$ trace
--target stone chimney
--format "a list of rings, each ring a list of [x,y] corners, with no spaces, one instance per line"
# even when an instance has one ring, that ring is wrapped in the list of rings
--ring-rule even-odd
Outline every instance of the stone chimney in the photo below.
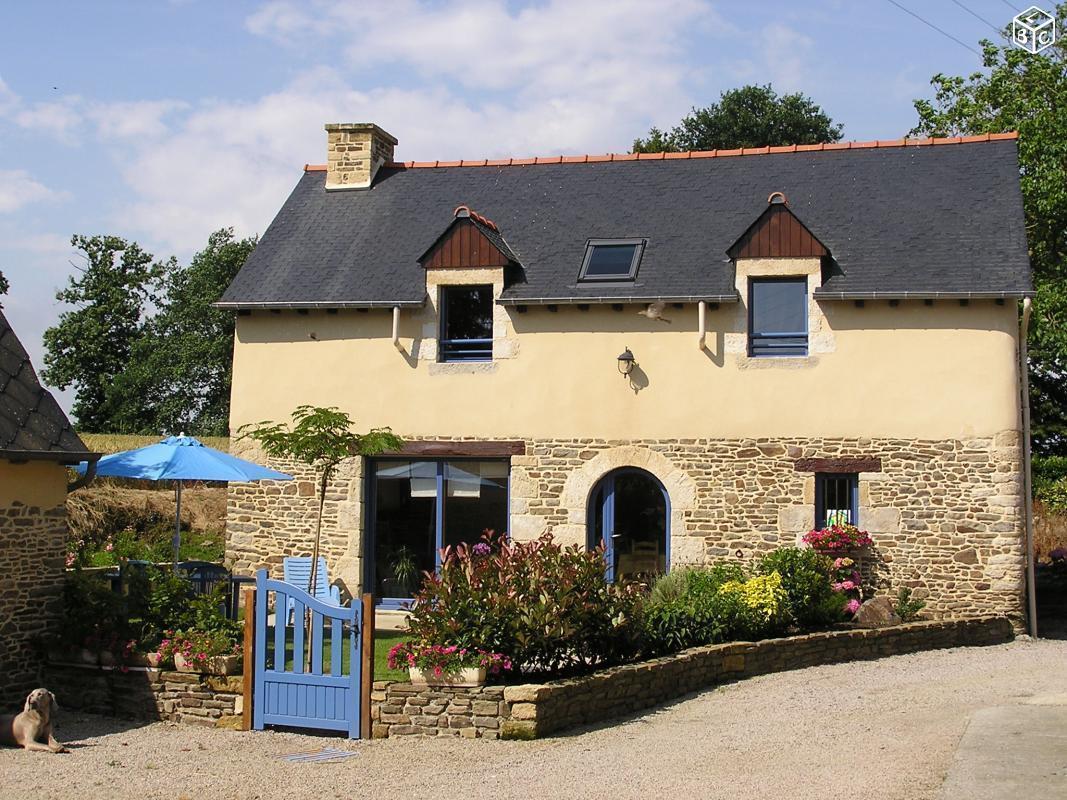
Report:
[[[379,168],[385,163],[393,161],[393,149],[398,140],[373,123],[333,123],[324,125],[328,135],[326,190],[369,188]]]

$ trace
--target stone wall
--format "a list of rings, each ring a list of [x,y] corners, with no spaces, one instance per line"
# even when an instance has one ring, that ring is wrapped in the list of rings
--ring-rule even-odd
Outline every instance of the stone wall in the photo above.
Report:
[[[526,454],[512,457],[510,535],[524,541],[550,531],[560,542],[585,544],[588,499],[595,483],[613,468],[627,466],[645,469],[662,481],[671,500],[670,555],[672,565],[740,558],[748,561],[774,548],[794,545],[814,523],[814,474],[797,470],[798,460],[814,458],[879,458],[882,471],[860,473],[860,524],[876,542],[865,569],[876,587],[884,591],[907,585],[928,601],[927,611],[938,615],[1005,614],[1019,627],[1023,619],[1024,558],[1019,434],[1008,430],[994,437],[959,440],[778,438],[774,439],[683,439],[668,441],[629,441],[588,439],[526,440]],[[314,522],[314,485],[298,470],[302,479],[291,484],[251,484],[230,486],[226,556],[239,571],[279,563],[283,554],[309,554]],[[323,540],[332,575],[341,575],[353,596],[360,593],[363,530],[361,465],[354,459],[330,489]]]
[[[494,739],[499,738],[502,721],[510,717],[510,704],[504,700],[505,688],[497,686],[462,688],[420,687],[404,682],[377,682],[373,685],[371,714],[373,738],[386,738],[392,736],[420,735]]]
[[[668,657],[607,669],[585,677],[536,684],[476,689],[418,689],[407,683],[375,683],[372,710],[374,737],[462,735],[468,738],[534,739],[581,725],[600,722],[646,709],[723,682],[757,675],[826,664],[878,658],[945,647],[994,645],[1011,641],[1013,634],[1010,622],[1004,617],[986,617],[963,620],[918,622],[880,629],[852,629],[753,642],[741,642],[693,648]]]
[[[61,707],[128,719],[151,721],[164,720],[204,726],[240,729],[243,709],[243,678],[239,676],[218,676],[141,667],[118,668],[87,665],[50,663],[45,668],[45,684],[54,692]]]
[[[0,508],[0,649],[0,711],[19,708],[30,690],[40,684],[41,641],[52,633],[61,616],[66,544],[66,511],[64,505],[47,509],[15,502],[5,508]]]

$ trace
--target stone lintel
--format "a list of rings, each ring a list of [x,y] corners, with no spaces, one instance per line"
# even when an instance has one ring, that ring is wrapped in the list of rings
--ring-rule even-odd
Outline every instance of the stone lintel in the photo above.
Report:
[[[803,458],[796,461],[794,467],[797,472],[846,473],[873,472],[882,472],[881,459],[877,457],[838,457],[836,458]]]

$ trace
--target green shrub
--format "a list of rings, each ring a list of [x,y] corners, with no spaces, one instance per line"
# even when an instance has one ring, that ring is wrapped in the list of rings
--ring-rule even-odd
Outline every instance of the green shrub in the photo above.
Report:
[[[502,537],[487,531],[483,541],[471,547],[464,545],[444,549],[438,575],[427,575],[411,606],[408,627],[416,645],[451,645],[500,653],[511,659],[514,671],[524,676],[540,674],[574,674],[630,659],[636,651],[636,613],[639,588],[605,582],[603,552],[574,546],[561,547],[547,535],[533,542],[509,543]]]
[[[926,607],[925,601],[914,597],[911,587],[902,587],[898,592],[896,600],[893,604],[893,609],[903,622],[910,622],[918,619],[922,610]]]
[[[1067,456],[1032,456],[1031,471],[1034,497],[1042,502],[1049,511],[1060,513],[1067,513]]]
[[[757,572],[762,575],[777,573],[781,576],[783,588],[786,594],[790,622],[803,629],[819,628],[841,620],[847,599],[844,594],[833,589],[834,572],[832,559],[809,548],[788,547],[778,549],[762,557],[757,564]]]

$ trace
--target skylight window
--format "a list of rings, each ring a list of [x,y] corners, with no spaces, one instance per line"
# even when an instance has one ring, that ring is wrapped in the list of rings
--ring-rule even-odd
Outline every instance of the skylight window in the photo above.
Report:
[[[644,239],[618,239],[614,240],[589,240],[579,276],[580,282],[597,281],[631,281],[635,278],[645,243]]]

